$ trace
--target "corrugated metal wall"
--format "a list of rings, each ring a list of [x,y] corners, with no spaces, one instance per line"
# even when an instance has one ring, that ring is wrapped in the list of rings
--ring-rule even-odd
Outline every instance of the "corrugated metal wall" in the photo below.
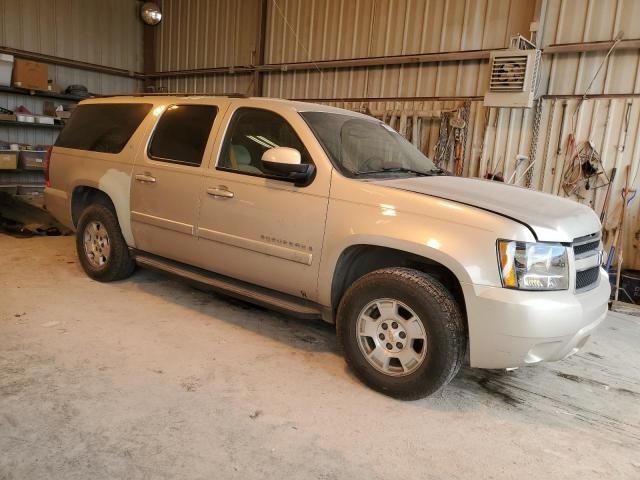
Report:
[[[139,3],[131,0],[0,0],[0,45],[8,47],[138,72],[142,71],[142,24],[139,19]],[[141,82],[134,79],[49,64],[49,78],[62,88],[72,84],[84,84],[91,92],[101,94],[137,92],[141,87]],[[48,129],[2,127],[0,138],[13,142],[43,144],[52,143],[57,135],[58,130]],[[37,113],[42,112],[43,99],[1,94],[0,106],[12,109],[20,104]],[[56,99],[55,103],[69,103]]]
[[[249,65],[254,63],[254,59],[259,21],[259,0],[165,0],[163,7],[164,20],[158,27],[156,39],[156,70],[161,71],[188,70],[202,68]],[[165,87],[168,92],[228,92],[251,93],[252,74],[238,74],[211,76],[198,75],[159,81],[157,85]]]
[[[567,43],[612,40],[622,30],[625,39],[640,39],[640,3],[636,0],[549,0],[544,36],[544,45]],[[544,80],[548,80],[548,94],[583,94],[596,71],[605,58],[606,51],[555,55],[546,61]],[[640,57],[637,50],[623,50],[613,53],[589,91],[592,94],[608,93],[615,94],[638,93],[640,78],[638,74]]]
[[[134,71],[142,72],[142,24],[139,19],[139,3],[131,0],[0,0],[0,45],[45,54]],[[135,91],[140,86],[137,80],[62,67],[50,66],[49,77],[63,87],[73,83],[85,84],[90,91],[103,94]]]
[[[279,0],[270,3],[267,34],[267,63],[277,63],[424,53],[448,51],[502,48],[513,33],[527,33],[535,2],[515,0]],[[265,84],[265,96],[293,98],[321,98],[419,96],[469,96],[482,95],[487,84],[486,62],[468,61],[431,64],[322,71],[274,73],[268,75]]]
[[[265,62],[272,64],[448,51],[505,48],[512,34],[528,35],[535,12],[535,0],[272,0],[268,1]],[[571,133],[578,147],[591,140],[608,174],[615,165],[619,171],[613,186],[607,226],[611,233],[619,219],[626,164],[631,166],[631,188],[637,188],[637,172],[640,165],[640,106],[634,94],[640,94],[640,55],[638,50],[613,51],[587,93],[621,95],[617,97],[579,100],[605,58],[606,51],[544,55],[539,93],[554,95],[575,95],[568,99],[546,97],[541,103],[535,160],[530,177],[530,187],[565,196],[563,176],[573,161],[567,144]],[[439,136],[441,111],[463,107],[465,97],[483,96],[488,84],[487,59],[394,66],[301,71],[278,71],[264,74],[264,95],[318,101],[346,108],[377,113],[433,158]],[[204,9],[198,0],[164,0],[166,18],[180,12],[179,19],[161,25],[158,64],[162,70],[251,64],[257,20],[253,14],[259,12],[259,0],[240,2],[233,8],[227,0],[211,0]],[[480,100],[469,103],[469,115],[463,174],[483,177],[487,172],[501,173],[508,179],[514,175],[520,184],[526,184],[528,160],[517,164],[517,155],[531,155],[536,109],[484,108]],[[640,0],[547,0],[547,12],[541,25],[543,45],[612,40],[622,30],[626,39],[640,39]],[[251,74],[230,74],[158,82],[176,91],[251,91]],[[631,204],[625,230],[626,257],[632,266],[640,268],[638,219],[640,199]],[[605,188],[581,190],[572,197],[601,211]],[[196,40],[209,23],[206,43],[226,52],[213,57]],[[244,14],[248,20],[242,23],[245,42],[225,33],[227,26],[236,25]],[[375,97],[389,99],[400,97],[437,97],[428,101],[375,101]],[[185,59],[181,54],[186,48],[191,53]],[[454,97],[449,101],[437,101],[439,97]],[[361,99],[349,103],[340,99]],[[181,38],[178,44],[168,38]]]

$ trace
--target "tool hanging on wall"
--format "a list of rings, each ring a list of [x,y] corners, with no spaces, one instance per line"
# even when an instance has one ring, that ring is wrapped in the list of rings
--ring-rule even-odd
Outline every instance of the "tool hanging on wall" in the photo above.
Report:
[[[449,122],[453,115],[453,112],[443,111],[440,116],[440,125],[438,137],[438,141],[435,147],[435,153],[433,161],[436,166],[440,168],[445,168],[450,157],[452,145],[452,136],[449,127]]]
[[[614,166],[609,177],[609,182],[605,196],[602,209],[600,216],[600,221],[603,226],[604,227],[607,214],[610,196],[611,191],[614,180],[618,169]]]
[[[620,281],[623,263],[624,231],[623,232],[627,208],[636,195],[636,190],[629,190],[630,165],[627,165],[625,169],[625,185],[622,194],[622,206],[620,219],[612,247],[615,245],[615,250],[610,251],[610,257],[607,263],[610,269],[610,261],[613,257],[613,253],[617,251],[616,282],[614,299],[617,303],[620,289]]]
[[[495,167],[492,171],[485,174],[485,179],[503,182],[505,181],[504,177],[501,171],[500,170],[502,164],[504,160],[504,156],[501,156]]]
[[[543,105],[542,98],[539,98],[536,102],[530,147],[529,154],[530,163],[529,168],[527,168],[524,175],[526,188],[530,188],[532,180],[533,170],[533,166],[536,162],[538,142],[540,126],[543,110]]]
[[[450,126],[452,127],[454,143],[454,165],[453,172],[455,176],[461,176],[462,174],[464,159],[464,129],[466,126],[465,120],[460,116],[454,116],[449,121]]]
[[[606,173],[602,164],[600,155],[597,151],[592,143],[589,141],[583,143],[578,149],[570,164],[565,171],[562,178],[562,188],[566,196],[575,196],[583,201],[585,198],[581,193],[583,189],[587,191],[605,187],[609,185],[610,180]]]
[[[468,120],[470,108],[470,102],[466,102],[463,106],[452,111],[441,111],[438,141],[435,147],[434,164],[439,168],[447,169],[451,161],[451,156],[453,152],[453,173],[457,176],[461,176],[463,172],[467,133],[468,129]]]
[[[547,164],[548,163],[549,147],[551,139],[551,135],[555,114],[556,99],[553,99],[551,103],[549,118],[546,127],[546,136],[545,140],[543,144],[544,150],[540,167],[540,173],[538,177],[538,190],[543,190],[546,170]]]
[[[535,162],[530,161],[529,164],[522,174],[516,179],[516,175],[521,164],[526,161],[530,160],[527,156],[520,154],[516,155],[516,165],[513,173],[507,182],[507,183],[517,185],[531,170]]]
[[[567,105],[566,99],[562,104],[562,113],[560,127],[558,137],[557,148],[556,152],[559,156],[562,152],[562,135],[564,127],[565,121],[565,116]]]

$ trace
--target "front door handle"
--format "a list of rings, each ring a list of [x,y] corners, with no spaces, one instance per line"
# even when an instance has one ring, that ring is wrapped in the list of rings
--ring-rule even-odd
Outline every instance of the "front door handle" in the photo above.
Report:
[[[225,186],[220,186],[216,187],[213,187],[207,188],[207,194],[220,198],[227,198],[229,199],[234,197],[234,193],[228,190],[229,189]]]
[[[156,178],[151,175],[147,173],[143,174],[136,174],[135,177],[136,181],[138,181],[144,183],[156,183]]]

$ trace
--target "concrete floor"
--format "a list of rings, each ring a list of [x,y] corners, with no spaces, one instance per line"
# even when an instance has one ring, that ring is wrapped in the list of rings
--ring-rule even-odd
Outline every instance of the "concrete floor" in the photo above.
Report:
[[[612,313],[583,352],[565,361],[504,374],[464,369],[448,388],[432,398],[405,404],[368,390],[346,370],[331,327],[318,322],[301,321],[198,291],[161,274],[141,270],[128,280],[104,285],[86,278],[76,259],[72,236],[18,239],[0,234],[0,479],[226,478],[375,479],[381,478],[460,479],[479,478],[640,479],[640,324],[637,318]]]

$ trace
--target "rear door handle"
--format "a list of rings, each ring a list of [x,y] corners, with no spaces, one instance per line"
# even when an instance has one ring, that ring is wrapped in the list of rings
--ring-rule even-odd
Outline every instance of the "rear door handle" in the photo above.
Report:
[[[220,186],[216,187],[211,187],[207,188],[207,194],[220,198],[227,198],[229,199],[234,197],[234,193],[228,190],[229,189],[225,186]]]
[[[156,183],[156,178],[151,175],[147,173],[143,174],[136,174],[135,177],[136,181],[138,181],[144,183]]]

